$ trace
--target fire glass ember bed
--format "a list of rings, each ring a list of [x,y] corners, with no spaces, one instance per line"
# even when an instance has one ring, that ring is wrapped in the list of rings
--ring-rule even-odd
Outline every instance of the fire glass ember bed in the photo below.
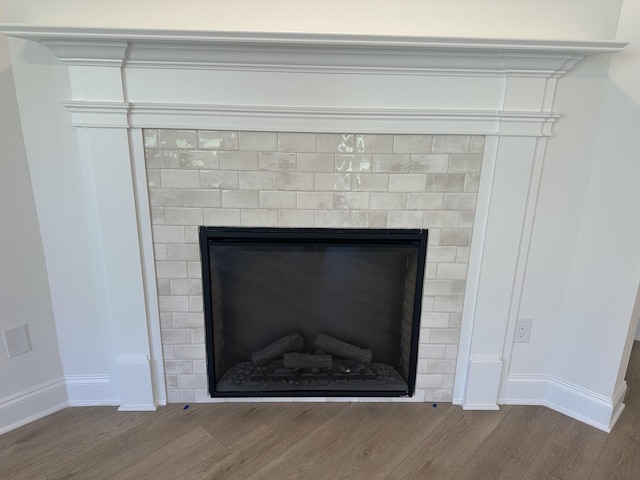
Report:
[[[209,391],[213,397],[287,396],[412,396],[415,385],[419,327],[427,238],[427,230],[319,229],[200,227],[200,233]]]

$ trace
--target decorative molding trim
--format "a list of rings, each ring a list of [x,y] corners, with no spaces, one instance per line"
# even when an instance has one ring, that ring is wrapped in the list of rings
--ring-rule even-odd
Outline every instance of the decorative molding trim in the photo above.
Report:
[[[610,432],[624,408],[623,398],[627,387],[626,382],[620,385],[611,399],[573,384],[546,375],[510,375],[506,378],[504,393],[501,403],[513,405],[539,405],[547,407],[606,432]]]
[[[609,432],[613,428],[623,411],[625,407],[624,401],[627,391],[627,382],[623,381],[614,392],[612,400],[612,407],[613,409],[609,423]]]
[[[6,35],[42,43],[48,46],[61,60],[70,65],[100,65],[151,68],[201,68],[235,70],[307,72],[359,73],[433,75],[454,73],[459,76],[473,75],[522,74],[529,76],[559,76],[586,55],[613,53],[620,51],[626,44],[612,41],[565,41],[368,35],[204,31],[37,26],[20,24],[0,24],[0,31]]]
[[[17,428],[44,417],[50,414],[65,408],[69,405],[65,386],[65,382],[63,378],[58,378],[47,382],[43,383],[4,398],[0,399],[0,435]]]
[[[114,387],[111,375],[105,374],[98,374],[96,375],[69,375],[65,376],[66,387],[69,400],[69,406],[111,406],[118,405],[118,400],[114,393]]]
[[[156,405],[153,396],[153,391],[149,358],[147,354],[122,354],[117,357],[116,365],[118,373],[118,381],[120,389],[120,398],[119,411],[156,411]]]
[[[81,127],[114,128],[171,128],[264,130],[266,125],[275,130],[299,129],[306,131],[310,128],[317,132],[360,131],[371,133],[431,133],[435,134],[464,133],[481,135],[530,136],[551,136],[553,125],[561,115],[553,112],[510,112],[467,110],[427,110],[296,107],[230,105],[197,105],[152,103],[102,102],[75,101],[64,104],[71,113],[73,125]]]
[[[79,102],[65,102],[64,104],[71,114],[72,125],[80,127],[113,128],[128,128],[129,124],[128,116],[130,108],[130,104],[126,102],[90,102],[83,101]]]
[[[498,355],[490,354],[476,354],[471,356],[469,363],[466,397],[462,403],[463,410],[498,410],[499,406],[497,405],[495,392],[497,391],[500,384],[503,363],[501,359]]]

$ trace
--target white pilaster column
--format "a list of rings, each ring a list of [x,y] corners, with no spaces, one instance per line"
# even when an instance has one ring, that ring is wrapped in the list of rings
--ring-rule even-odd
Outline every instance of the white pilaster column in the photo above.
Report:
[[[84,46],[88,51],[93,48],[99,58],[90,58],[86,53],[80,58],[64,55],[64,46],[58,45],[52,48],[69,66],[73,102],[100,102],[103,111],[95,122],[90,112],[86,112],[82,128],[78,126],[78,136],[82,157],[90,165],[98,208],[96,213],[101,231],[101,245],[95,245],[95,254],[102,256],[105,268],[104,275],[115,347],[114,368],[119,395],[119,410],[156,410],[150,360],[150,341],[139,232],[134,189],[133,158],[129,135],[128,112],[121,68],[127,44],[104,45],[98,44]],[[72,46],[69,51],[77,52],[77,44]]]

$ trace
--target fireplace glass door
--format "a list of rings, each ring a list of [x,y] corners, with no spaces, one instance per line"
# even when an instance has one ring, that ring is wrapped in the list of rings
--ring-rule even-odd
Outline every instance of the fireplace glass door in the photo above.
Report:
[[[298,229],[201,227],[200,238],[203,272],[205,321],[209,390],[212,396],[393,396],[411,395],[414,391],[420,314],[427,239],[427,231],[418,230]]]

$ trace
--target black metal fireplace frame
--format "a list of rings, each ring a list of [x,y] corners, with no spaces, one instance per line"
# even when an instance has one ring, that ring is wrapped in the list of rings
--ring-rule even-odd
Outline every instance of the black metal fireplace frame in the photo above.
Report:
[[[207,368],[209,394],[213,397],[352,397],[389,397],[410,396],[414,395],[417,369],[418,342],[428,235],[427,229],[347,229],[313,228],[271,228],[249,227],[216,227],[200,226],[199,233],[203,288]],[[215,372],[213,310],[211,287],[210,254],[210,242],[249,243],[259,240],[265,243],[294,242],[298,244],[320,245],[337,244],[352,245],[361,244],[365,239],[368,245],[402,244],[416,246],[418,253],[416,280],[417,289],[414,296],[413,315],[411,326],[411,344],[406,392],[367,390],[286,390],[274,392],[265,391],[257,392],[221,392],[216,390],[217,380]]]

